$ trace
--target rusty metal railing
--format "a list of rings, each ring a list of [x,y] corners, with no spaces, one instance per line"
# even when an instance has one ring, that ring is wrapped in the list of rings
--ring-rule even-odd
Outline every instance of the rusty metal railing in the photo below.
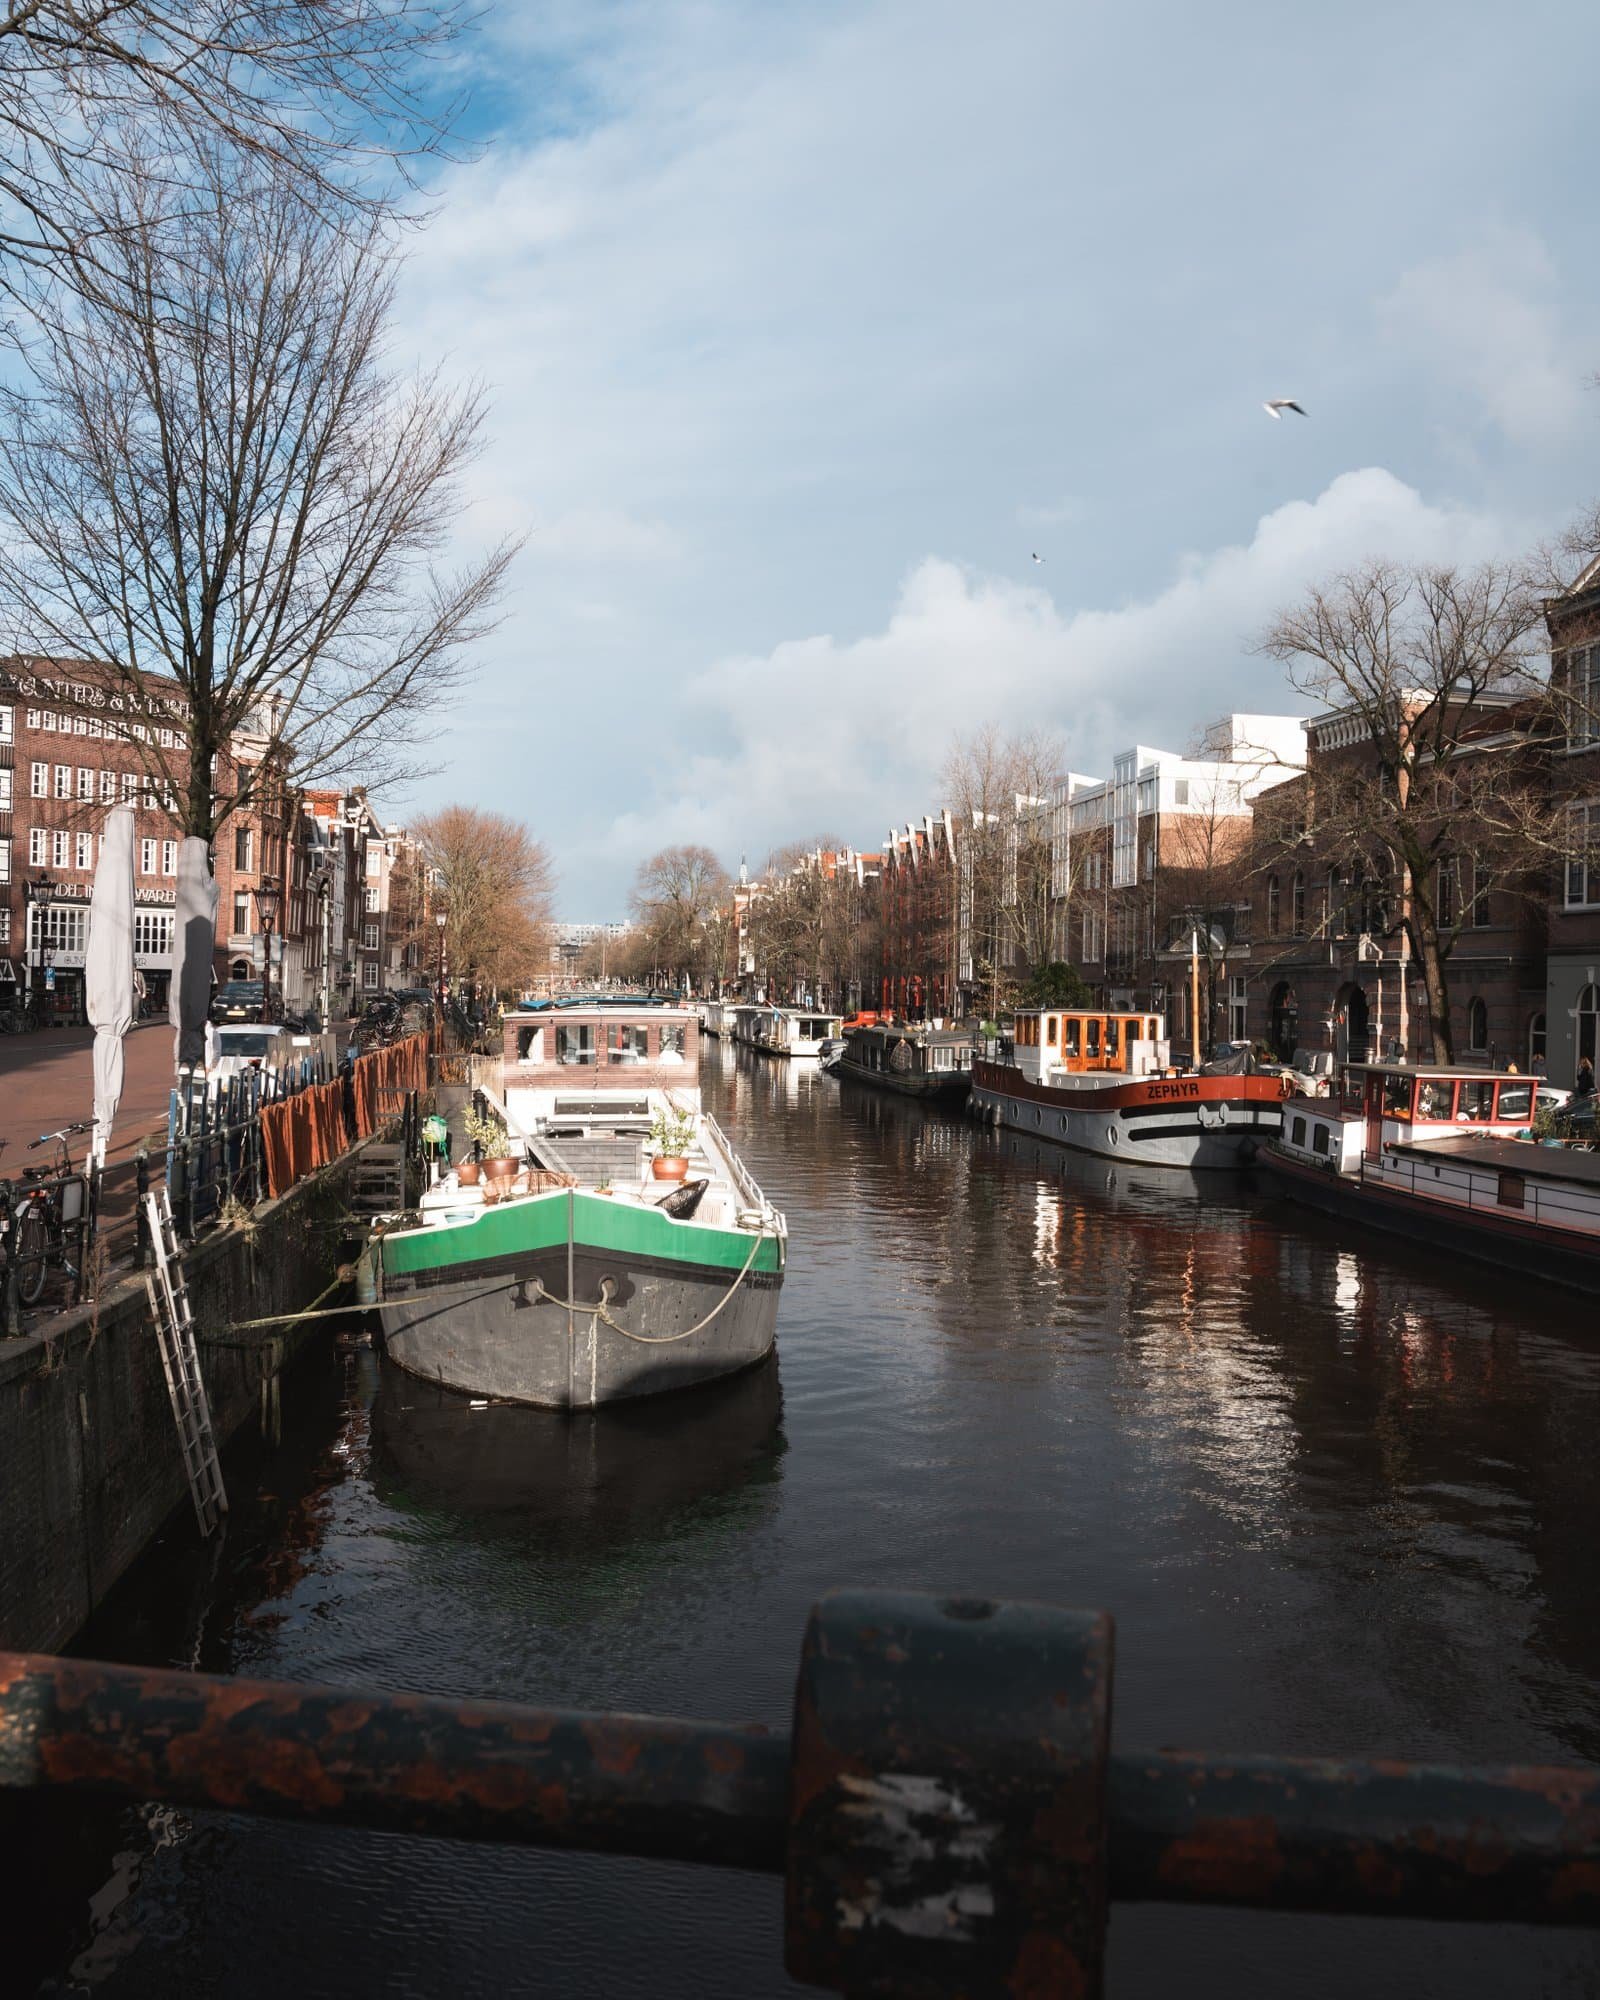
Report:
[[[1099,1994],[1108,1901],[1156,1900],[1292,1910],[1600,1927],[1600,1772],[1110,1751],[1111,1620],[1033,1605],[850,1592],[819,1603],[806,1630],[791,1736],[749,1727],[226,1679],[41,1656],[0,1655],[0,1792],[50,1787],[376,1829],[664,1858],[780,1873],[786,1878],[786,1967],[797,1979],[838,1992],[937,1995]]]

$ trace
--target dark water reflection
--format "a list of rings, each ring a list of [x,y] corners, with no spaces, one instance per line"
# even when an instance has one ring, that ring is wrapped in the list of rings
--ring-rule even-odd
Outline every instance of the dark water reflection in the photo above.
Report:
[[[235,1518],[217,1610],[197,1625],[203,1579],[160,1608],[183,1565],[165,1556],[91,1637],[101,1649],[159,1658],[190,1646],[201,1664],[254,1673],[785,1722],[805,1608],[826,1587],[864,1583],[1003,1593],[1111,1608],[1118,1617],[1117,1740],[1240,1749],[1556,1761],[1600,1759],[1600,1633],[1591,1550],[1600,1499],[1600,1338],[1589,1301],[1495,1279],[1271,1205],[1246,1185],[1089,1162],[815,1076],[713,1049],[705,1073],[712,1104],[791,1218],[794,1255],[780,1320],[780,1364],[713,1394],[576,1423],[515,1411],[472,1412],[360,1354],[317,1368],[291,1399],[285,1443],[246,1468],[269,1499]],[[174,1824],[125,1815],[114,1828],[123,1859],[92,1946],[80,1933],[54,1961],[106,1994],[760,1994],[785,1992],[776,1885],[687,1870],[286,1829],[214,1816]],[[1137,1909],[1113,1921],[1111,1995],[1574,1995],[1600,1990],[1600,1947],[1586,1936]]]

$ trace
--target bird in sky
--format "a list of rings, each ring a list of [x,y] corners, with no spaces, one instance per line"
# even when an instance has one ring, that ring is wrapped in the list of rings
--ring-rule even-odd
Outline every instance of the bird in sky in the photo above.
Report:
[[[1275,420],[1281,420],[1283,410],[1291,410],[1304,417],[1308,414],[1298,402],[1291,398],[1277,398],[1264,403],[1262,407]]]
[[[1036,564],[1042,564],[1046,559],[1034,551],[1031,555],[1031,560]]]

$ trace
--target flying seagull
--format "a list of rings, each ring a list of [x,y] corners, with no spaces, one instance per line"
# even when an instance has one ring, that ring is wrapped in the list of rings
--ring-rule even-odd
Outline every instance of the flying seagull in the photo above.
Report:
[[[1304,417],[1308,414],[1298,402],[1291,398],[1278,398],[1265,402],[1262,407],[1275,420],[1281,420],[1283,410],[1291,410]]]
[[[1034,551],[1031,555],[1031,560],[1036,564],[1042,564],[1046,559]]]

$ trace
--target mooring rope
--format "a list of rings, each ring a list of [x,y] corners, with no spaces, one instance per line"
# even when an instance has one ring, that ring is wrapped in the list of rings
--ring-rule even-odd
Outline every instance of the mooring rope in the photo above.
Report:
[[[672,1344],[687,1338],[708,1326],[730,1302],[750,1271],[766,1235],[757,1231],[744,1265],[728,1291],[710,1313],[690,1328],[669,1336],[646,1336],[628,1328],[610,1314],[606,1288],[613,1282],[609,1277],[601,1278],[601,1299],[593,1303],[562,1300],[552,1293],[535,1277],[531,1282],[542,1299],[570,1312],[591,1315],[624,1337],[639,1344],[653,1345]]]

